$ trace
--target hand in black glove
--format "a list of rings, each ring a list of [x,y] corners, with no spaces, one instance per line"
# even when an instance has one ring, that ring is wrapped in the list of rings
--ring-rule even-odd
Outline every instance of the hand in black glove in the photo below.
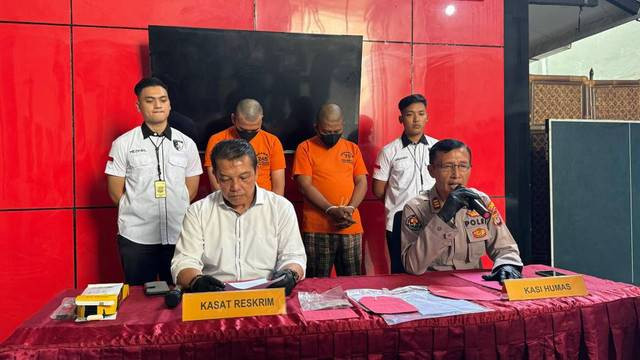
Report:
[[[518,279],[522,278],[521,271],[521,267],[507,264],[504,264],[494,269],[490,275],[483,275],[482,278],[487,281],[498,281],[502,284],[506,279]]]
[[[480,199],[479,195],[471,190],[461,186],[458,186],[456,189],[450,192],[441,210],[439,211],[438,216],[446,223],[450,221],[461,208],[469,206],[469,199]]]
[[[209,275],[198,275],[192,282],[190,288],[191,292],[204,292],[221,291],[225,289],[225,284],[213,277]]]
[[[297,274],[293,270],[289,269],[283,269],[273,273],[272,279],[278,278],[284,275],[284,278],[277,282],[270,285],[269,288],[277,288],[284,287],[286,296],[290,295],[291,292],[295,286],[297,281]]]

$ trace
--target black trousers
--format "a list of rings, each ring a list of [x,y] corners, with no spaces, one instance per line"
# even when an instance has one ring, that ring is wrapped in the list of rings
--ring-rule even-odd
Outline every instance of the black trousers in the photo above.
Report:
[[[142,285],[146,282],[160,280],[164,280],[169,284],[173,284],[170,268],[171,262],[175,249],[175,245],[144,245],[133,242],[118,234],[117,238],[121,260],[125,276],[125,283],[132,285]]]
[[[399,273],[404,273],[405,271],[401,258],[401,235],[402,215],[402,211],[398,211],[394,216],[393,227],[393,232],[389,231],[386,231],[386,237],[388,248],[390,260],[391,270],[390,268],[392,274]]]

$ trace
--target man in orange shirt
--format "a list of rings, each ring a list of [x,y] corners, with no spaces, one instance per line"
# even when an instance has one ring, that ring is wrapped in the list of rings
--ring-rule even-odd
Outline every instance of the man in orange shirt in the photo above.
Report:
[[[303,218],[303,240],[307,257],[307,268],[306,273],[308,277],[327,277],[335,263],[337,275],[357,275],[361,273],[361,263],[362,253],[361,246],[363,230],[357,208],[364,198],[367,187],[367,171],[360,151],[357,145],[341,137],[343,130],[343,116],[340,107],[334,104],[325,104],[318,113],[315,126],[317,135],[301,143],[296,150],[293,169],[293,175],[304,197]]]
[[[213,171],[210,156],[215,145],[224,140],[243,138],[250,143],[256,153],[258,161],[257,168],[257,185],[280,195],[284,195],[285,177],[285,160],[282,144],[276,136],[261,129],[263,116],[263,110],[259,102],[253,99],[243,99],[237,104],[235,112],[231,114],[233,126],[211,136],[207,145],[204,158],[204,167],[206,168],[212,191],[220,190]]]

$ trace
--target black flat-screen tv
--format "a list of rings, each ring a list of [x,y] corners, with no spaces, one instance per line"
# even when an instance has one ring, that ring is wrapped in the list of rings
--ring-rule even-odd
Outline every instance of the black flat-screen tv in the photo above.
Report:
[[[324,103],[337,103],[343,110],[345,125],[344,137],[357,142],[361,72],[362,36],[345,36],[226,30],[156,26],[149,26],[149,40],[152,74],[167,83],[172,106],[170,124],[193,138],[201,151],[205,149],[209,136],[231,125],[230,115],[234,110],[238,101],[244,98],[254,98],[262,104],[264,112],[263,128],[279,137],[285,150],[295,150],[298,144],[315,134],[313,126],[317,110]]]

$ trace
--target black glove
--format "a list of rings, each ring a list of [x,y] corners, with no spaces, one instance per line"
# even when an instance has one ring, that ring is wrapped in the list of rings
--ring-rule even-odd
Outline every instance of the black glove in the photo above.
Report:
[[[469,199],[480,199],[479,195],[471,190],[470,190],[459,185],[456,189],[450,192],[441,210],[439,211],[438,216],[446,223],[450,221],[461,208],[469,206]]]
[[[494,269],[490,275],[483,275],[482,278],[487,281],[498,281],[502,284],[506,279],[518,279],[522,278],[521,271],[521,267],[507,264],[504,264]]]
[[[286,296],[290,295],[291,292],[295,286],[297,281],[297,274],[293,270],[289,269],[285,269],[274,272],[272,279],[278,278],[284,275],[284,278],[277,282],[270,285],[269,288],[277,288],[284,287]]]
[[[193,292],[204,292],[221,291],[225,289],[225,284],[220,281],[209,275],[198,275],[192,282],[189,289]]]

